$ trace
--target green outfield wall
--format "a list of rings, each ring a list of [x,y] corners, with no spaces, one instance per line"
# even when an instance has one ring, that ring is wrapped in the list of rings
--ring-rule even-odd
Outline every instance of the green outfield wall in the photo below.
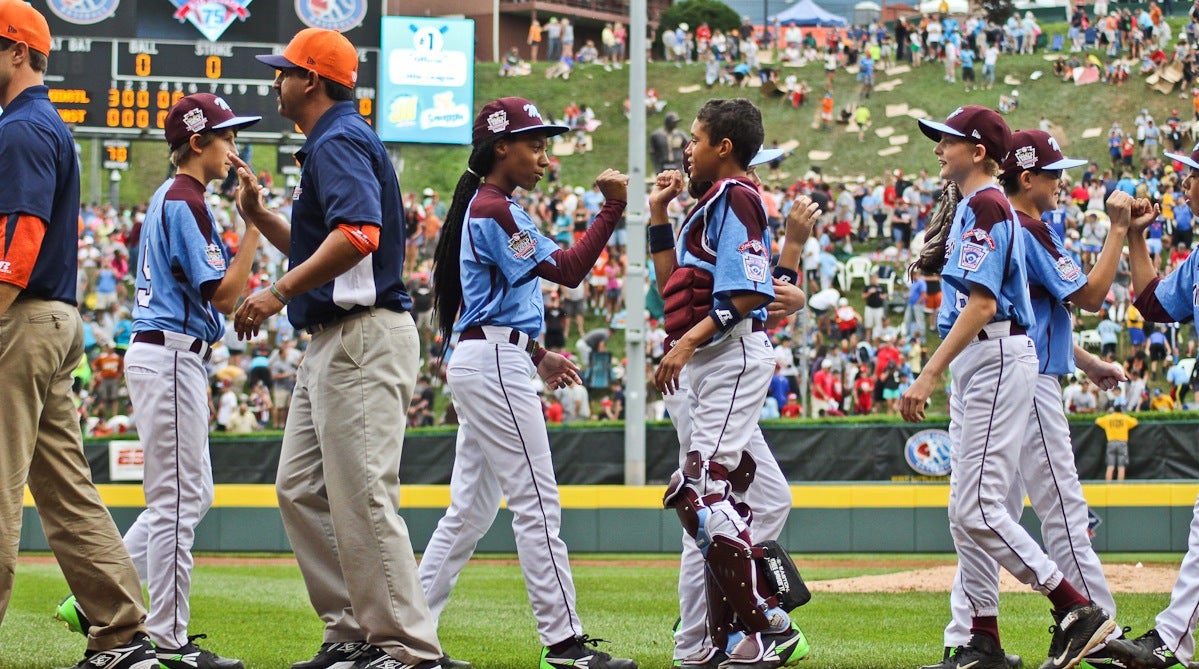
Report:
[[[804,553],[837,552],[932,552],[953,550],[945,516],[949,485],[942,482],[792,485],[793,508],[782,540],[793,551]],[[660,509],[661,487],[590,486],[562,485],[563,537],[573,552],[675,552],[679,547],[681,532],[675,513]],[[1098,551],[1152,551],[1185,552],[1189,525],[1199,488],[1199,482],[1087,483],[1083,488],[1092,511],[1100,520],[1093,543]],[[213,507],[197,530],[195,549],[202,551],[290,551],[278,512],[273,486],[264,484],[218,484]],[[442,485],[406,485],[401,492],[400,512],[408,524],[415,549],[422,550],[449,501],[449,487]],[[122,531],[131,525],[145,502],[139,485],[101,484],[101,494]],[[481,552],[515,552],[510,513],[502,508],[496,522],[478,546]],[[28,495],[21,537],[21,550],[47,550],[47,545]],[[1037,536],[1038,522],[1027,508],[1022,522]]]
[[[792,487],[792,512],[783,539],[792,550],[802,552],[900,552],[953,550],[946,519],[947,477],[936,473],[946,456],[924,430],[945,428],[945,424],[851,424],[847,425],[766,423],[762,429]],[[623,427],[608,424],[577,429],[551,429],[550,435],[563,505],[563,536],[572,550],[590,552],[675,552],[681,543],[676,515],[660,507],[663,485],[678,463],[677,441],[668,423],[647,427],[647,477],[651,485],[636,488],[618,485],[623,475]],[[1199,488],[1199,420],[1143,422],[1133,431],[1127,483],[1084,483],[1088,503],[1098,521],[1094,544],[1099,551],[1185,551],[1188,529]],[[216,493],[214,505],[196,532],[197,551],[290,551],[279,517],[273,485],[281,438],[276,436],[213,438],[211,447]],[[402,490],[399,508],[409,527],[415,549],[422,550],[449,502],[448,483],[453,461],[454,431],[412,431],[406,438],[401,470]],[[102,495],[122,531],[131,524],[145,504],[139,482],[118,483],[121,456],[132,442],[89,441],[84,448]],[[1083,479],[1102,479],[1104,434],[1091,423],[1071,424],[1077,468]],[[478,546],[481,551],[514,552],[510,513],[502,508],[495,524]],[[28,492],[21,536],[21,550],[45,550],[47,546]],[[1037,535],[1038,521],[1027,508],[1022,522]]]

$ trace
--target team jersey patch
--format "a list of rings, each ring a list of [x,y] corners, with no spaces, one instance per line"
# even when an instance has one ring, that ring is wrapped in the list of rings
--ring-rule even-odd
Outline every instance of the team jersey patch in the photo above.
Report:
[[[989,251],[985,246],[971,242],[963,241],[959,259],[959,268],[969,271],[977,271],[981,266]]]
[[[1063,281],[1074,281],[1080,274],[1081,270],[1068,256],[1062,256],[1055,261],[1055,269]]]
[[[963,243],[972,241],[976,244],[980,245],[985,243],[991,250],[995,249],[996,245],[992,237],[984,230],[977,228],[973,228],[963,233],[962,238]]]
[[[214,269],[220,271],[224,271],[226,267],[225,259],[221,250],[216,244],[211,244],[207,246],[205,251],[208,264]]]
[[[750,281],[757,283],[762,283],[766,281],[769,274],[769,264],[767,259],[762,256],[750,253],[742,253],[745,277]]]
[[[536,248],[536,241],[529,232],[525,230],[521,230],[511,236],[508,243],[508,248],[512,251],[514,259],[521,260],[528,259],[534,255]]]
[[[759,240],[753,239],[745,242],[738,246],[738,251],[743,253],[747,251],[751,251],[759,254],[763,253],[765,248],[763,243]]]

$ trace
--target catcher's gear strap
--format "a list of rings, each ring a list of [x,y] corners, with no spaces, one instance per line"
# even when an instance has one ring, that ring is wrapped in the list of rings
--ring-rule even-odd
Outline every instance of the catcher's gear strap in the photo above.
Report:
[[[785,548],[776,541],[763,541],[752,548],[751,553],[762,575],[761,590],[765,591],[767,598],[776,600],[779,607],[788,612],[811,601],[811,593],[802,578],[797,567]]]
[[[735,493],[743,493],[747,490],[754,479],[756,474],[756,462],[752,456],[748,451],[743,451],[742,456],[736,468],[728,472],[727,479]]]

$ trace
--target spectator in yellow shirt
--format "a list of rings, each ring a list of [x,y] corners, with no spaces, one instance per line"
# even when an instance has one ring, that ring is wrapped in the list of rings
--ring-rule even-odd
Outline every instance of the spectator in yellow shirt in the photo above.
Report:
[[[1107,439],[1105,480],[1112,481],[1114,473],[1117,481],[1124,481],[1128,459],[1128,449],[1129,433],[1138,423],[1137,419],[1123,413],[1117,405],[1114,412],[1096,419],[1095,423],[1105,431]]]
[[[1156,411],[1173,411],[1175,408],[1175,400],[1168,394],[1163,393],[1161,389],[1153,389],[1153,397],[1151,401],[1151,410]]]

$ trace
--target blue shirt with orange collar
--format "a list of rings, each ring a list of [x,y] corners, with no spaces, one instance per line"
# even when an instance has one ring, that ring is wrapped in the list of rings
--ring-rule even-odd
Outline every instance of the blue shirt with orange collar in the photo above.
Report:
[[[0,165],[4,166],[5,184],[0,194],[0,281],[21,287],[21,294],[75,305],[79,230],[79,163],[74,141],[49,98],[49,88],[33,85],[14,98],[0,116]]]

